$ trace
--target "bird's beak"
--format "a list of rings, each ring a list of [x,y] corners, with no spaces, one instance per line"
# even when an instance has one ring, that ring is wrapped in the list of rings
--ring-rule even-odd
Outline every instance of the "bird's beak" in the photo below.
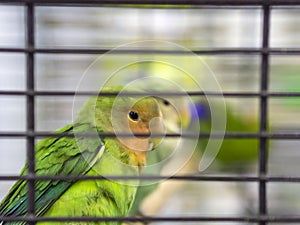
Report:
[[[150,151],[153,150],[159,146],[164,138],[165,134],[165,127],[163,123],[163,121],[161,117],[156,117],[151,120],[149,125],[150,133],[151,133],[149,143],[149,149]]]

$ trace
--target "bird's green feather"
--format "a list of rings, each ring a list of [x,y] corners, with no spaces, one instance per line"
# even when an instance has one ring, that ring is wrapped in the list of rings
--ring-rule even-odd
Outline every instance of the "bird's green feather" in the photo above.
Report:
[[[36,175],[66,175],[70,174],[75,175],[84,175],[90,168],[89,161],[92,161],[95,155],[101,146],[93,146],[95,149],[86,149],[81,153],[77,146],[74,138],[65,136],[59,136],[57,137],[51,137],[41,140],[36,146]],[[35,209],[37,215],[41,215],[72,185],[73,181],[53,180],[37,180],[35,183]],[[3,215],[25,216],[27,213],[28,195],[27,197],[28,188],[25,180],[21,180],[16,183],[2,202],[0,206],[0,214]],[[73,134],[80,131],[83,127],[86,129],[86,124],[79,124],[74,127],[71,124],[57,131],[56,133],[62,133]],[[21,174],[26,176],[27,172],[26,165]],[[86,156],[83,158],[82,153]]]

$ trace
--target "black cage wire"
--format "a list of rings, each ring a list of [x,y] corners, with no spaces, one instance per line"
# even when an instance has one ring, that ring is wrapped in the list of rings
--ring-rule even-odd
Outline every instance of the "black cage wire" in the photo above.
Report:
[[[203,0],[176,0],[158,1],[152,0],[140,2],[128,0],[123,1],[75,0],[14,0],[6,1],[2,0],[0,3],[6,5],[17,5],[25,7],[25,19],[26,23],[25,30],[26,44],[24,48],[0,47],[0,53],[24,53],[26,57],[26,91],[0,90],[0,96],[26,96],[26,132],[1,132],[0,137],[5,138],[25,137],[27,145],[28,175],[24,176],[16,176],[0,175],[0,181],[24,179],[28,181],[28,218],[17,218],[0,216],[0,221],[16,221],[21,220],[33,224],[40,221],[115,221],[125,222],[132,221],[165,222],[169,221],[178,223],[189,222],[234,222],[241,223],[246,222],[259,224],[280,223],[300,223],[300,214],[291,216],[279,215],[275,216],[268,213],[267,184],[274,182],[300,182],[300,177],[294,176],[273,176],[268,174],[267,146],[270,139],[300,139],[300,132],[268,132],[268,103],[269,99],[286,97],[291,98],[300,97],[300,92],[269,92],[269,67],[270,55],[300,55],[300,48],[273,48],[269,47],[270,31],[270,17],[274,7],[300,6],[300,1],[296,0],[213,0],[207,1]],[[202,174],[195,176],[173,176],[168,179],[194,181],[247,182],[253,182],[258,184],[258,214],[253,216],[194,216],[178,217],[174,216],[160,217],[143,217],[139,218],[131,217],[103,218],[44,218],[35,216],[34,201],[34,184],[37,179],[101,179],[101,177],[65,177],[61,176],[51,177],[43,176],[35,177],[35,157],[34,153],[35,139],[55,134],[44,132],[38,132],[35,128],[35,97],[40,96],[71,96],[76,93],[69,91],[38,91],[35,87],[35,56],[40,53],[47,54],[103,54],[111,50],[100,48],[66,48],[38,48],[35,44],[35,25],[36,19],[35,10],[36,6],[59,6],[74,7],[86,6],[91,7],[116,6],[121,4],[132,7],[136,4],[146,4],[150,7],[156,8],[165,5],[170,5],[175,8],[179,5],[184,5],[195,8],[208,7],[224,7],[228,9],[232,7],[258,7],[262,15],[261,34],[261,47],[255,48],[219,48],[194,50],[193,52],[199,55],[258,55],[260,59],[260,90],[256,92],[240,92],[206,93],[206,95],[242,98],[259,98],[259,132],[247,133],[227,132],[224,138],[254,138],[259,140],[259,153],[258,174],[254,176],[242,175],[212,175]],[[190,96],[202,96],[203,92],[190,92]],[[160,179],[161,175],[157,177],[142,177],[138,179]],[[82,92],[82,96],[96,93]],[[208,134],[201,133],[199,137],[207,137]],[[167,53],[163,51],[156,50],[156,53]],[[113,177],[116,179],[120,178],[125,179],[127,177]],[[171,136],[180,136],[176,134]]]

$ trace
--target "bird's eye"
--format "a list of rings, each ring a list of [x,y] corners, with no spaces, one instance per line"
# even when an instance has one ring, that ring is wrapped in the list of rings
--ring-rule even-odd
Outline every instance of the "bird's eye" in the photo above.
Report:
[[[130,111],[128,114],[129,118],[134,121],[138,121],[139,117],[138,113],[135,111]]]
[[[170,105],[170,102],[166,100],[163,100],[163,104],[167,106]]]

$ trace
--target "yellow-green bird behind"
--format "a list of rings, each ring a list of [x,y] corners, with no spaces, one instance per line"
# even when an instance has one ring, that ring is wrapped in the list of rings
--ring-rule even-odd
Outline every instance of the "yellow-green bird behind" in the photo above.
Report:
[[[105,138],[85,137],[79,134],[95,132],[101,133],[149,133],[153,132],[163,133],[163,127],[161,122],[152,122],[155,118],[161,119],[162,115],[157,102],[154,97],[145,97],[141,98],[125,96],[99,96],[90,98],[85,104],[73,124],[56,131],[55,133],[66,133],[74,137],[70,138],[64,135],[42,139],[36,146],[36,175],[76,175],[80,176],[128,175],[139,174],[141,167],[145,164],[147,152],[157,146],[161,138],[143,137],[135,137]],[[136,193],[137,183],[129,184],[121,181],[103,180],[75,180],[71,181],[57,180],[36,180],[35,185],[35,210],[37,216],[58,217],[68,217],[95,216],[99,217],[120,216],[125,216],[130,209]],[[27,190],[27,183],[24,179],[16,182],[0,205],[0,216],[9,216],[26,217],[28,201]],[[119,224],[116,222],[104,223],[88,222],[39,222],[39,224]],[[121,92],[122,86],[112,88],[103,88],[102,92]],[[15,222],[7,222],[3,221],[2,224],[27,224],[23,221]],[[26,176],[27,170],[27,164],[21,174]]]

